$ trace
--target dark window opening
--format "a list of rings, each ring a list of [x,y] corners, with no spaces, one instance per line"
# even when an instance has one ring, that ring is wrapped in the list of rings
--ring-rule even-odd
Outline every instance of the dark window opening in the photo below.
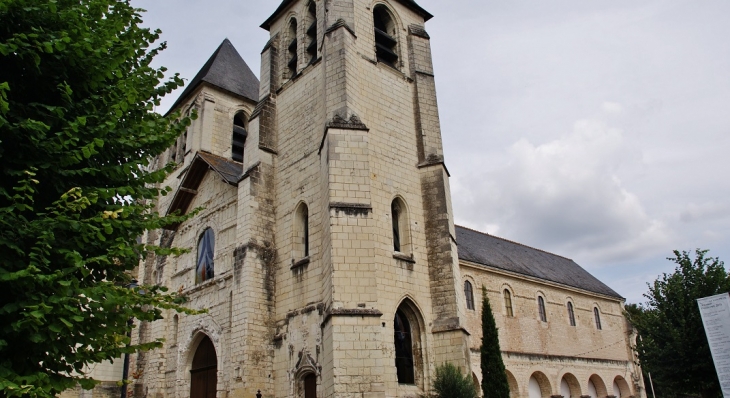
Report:
[[[544,300],[542,296],[538,296],[538,308],[540,319],[543,322],[547,322],[546,315],[545,305]]]
[[[195,279],[195,283],[197,284],[213,278],[214,274],[214,250],[215,242],[214,233],[211,228],[207,228],[201,235],[198,245],[198,252]]]
[[[567,307],[568,313],[570,326],[576,326],[574,311],[573,304],[570,302],[567,303]]]
[[[469,281],[465,281],[464,287],[464,291],[466,299],[466,303],[467,309],[471,310],[475,310],[473,291],[472,285]]]
[[[395,361],[398,383],[403,384],[415,384],[414,360],[412,336],[410,323],[404,313],[400,309],[396,311],[394,322]]]
[[[303,257],[309,256],[309,244],[308,221],[308,209],[306,205],[302,205],[301,215],[302,231]]]
[[[311,22],[310,26],[307,29],[306,33],[308,40],[308,44],[306,50],[307,56],[308,54],[310,64],[314,62],[317,58],[317,28],[316,9],[316,5],[314,2],[310,2],[308,9],[309,18]]]
[[[391,66],[395,67],[398,58],[397,51],[397,41],[395,37],[396,33],[395,25],[393,20],[385,6],[380,5],[375,7],[373,12],[374,22],[374,29],[376,53],[376,57],[379,62],[383,62]]]
[[[290,23],[289,30],[289,37],[291,40],[288,45],[287,49],[289,57],[288,58],[287,66],[289,73],[289,78],[292,78],[296,75],[298,63],[297,50],[298,46],[297,39],[297,21],[293,18]]]
[[[506,311],[506,315],[509,317],[514,317],[513,310],[512,302],[511,297],[511,293],[506,288],[504,291],[504,298]]]
[[[200,343],[195,353],[190,371],[191,375],[190,398],[216,398],[217,372],[217,359],[214,346],[211,340],[206,336]]]
[[[600,330],[602,329],[599,311],[597,307],[594,307],[594,314],[596,326],[597,329]]]
[[[317,398],[316,391],[316,375],[309,373],[304,379],[304,398]]]
[[[399,221],[400,213],[400,207],[396,200],[394,200],[391,205],[392,222],[393,234],[393,241],[394,251],[399,252],[401,251],[401,241]]]
[[[235,115],[233,123],[232,141],[231,148],[231,156],[232,160],[239,162],[243,162],[243,158],[245,142],[247,136],[247,132],[245,128],[245,120],[244,115],[241,111]]]

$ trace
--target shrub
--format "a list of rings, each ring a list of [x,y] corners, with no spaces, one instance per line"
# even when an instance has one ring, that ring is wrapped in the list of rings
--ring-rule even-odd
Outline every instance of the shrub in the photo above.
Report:
[[[436,368],[436,376],[433,385],[434,393],[434,397],[439,398],[474,398],[478,397],[476,386],[473,383],[470,375],[462,375],[459,369],[454,365],[448,362]]]

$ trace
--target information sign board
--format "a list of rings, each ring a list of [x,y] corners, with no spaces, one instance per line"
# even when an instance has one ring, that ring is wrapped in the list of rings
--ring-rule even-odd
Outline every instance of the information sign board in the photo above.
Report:
[[[709,346],[724,398],[730,398],[730,294],[726,293],[718,295],[702,298],[697,300]]]

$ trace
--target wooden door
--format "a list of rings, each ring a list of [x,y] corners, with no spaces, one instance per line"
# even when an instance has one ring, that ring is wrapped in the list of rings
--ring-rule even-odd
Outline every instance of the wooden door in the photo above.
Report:
[[[190,398],[216,398],[217,374],[217,359],[214,346],[209,338],[205,337],[198,347],[194,356],[191,371],[191,381]]]

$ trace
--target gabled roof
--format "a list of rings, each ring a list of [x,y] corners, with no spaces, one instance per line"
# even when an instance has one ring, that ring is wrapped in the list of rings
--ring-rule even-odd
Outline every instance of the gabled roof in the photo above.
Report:
[[[202,152],[198,152],[193,159],[174,195],[173,199],[170,206],[167,211],[167,215],[179,210],[181,215],[186,213],[194,197],[201,182],[209,170],[211,170],[218,174],[225,183],[235,186],[237,186],[238,182],[243,170],[242,164],[213,154]]]
[[[596,278],[570,259],[517,243],[456,225],[456,237],[459,259],[553,282],[612,297],[623,298],[619,294]]]
[[[288,7],[297,0],[283,0],[279,6],[269,18],[265,21],[264,21],[260,27],[268,31],[270,30],[271,25],[275,19],[279,17]],[[413,0],[395,0],[397,1],[406,7],[417,13],[419,15],[424,18],[424,21],[427,21],[434,16],[421,7]]]
[[[216,50],[184,90],[172,106],[168,112],[169,113],[173,110],[182,102],[201,84],[205,82],[240,96],[247,98],[254,102],[258,102],[259,92],[259,81],[229,40],[226,38]]]

